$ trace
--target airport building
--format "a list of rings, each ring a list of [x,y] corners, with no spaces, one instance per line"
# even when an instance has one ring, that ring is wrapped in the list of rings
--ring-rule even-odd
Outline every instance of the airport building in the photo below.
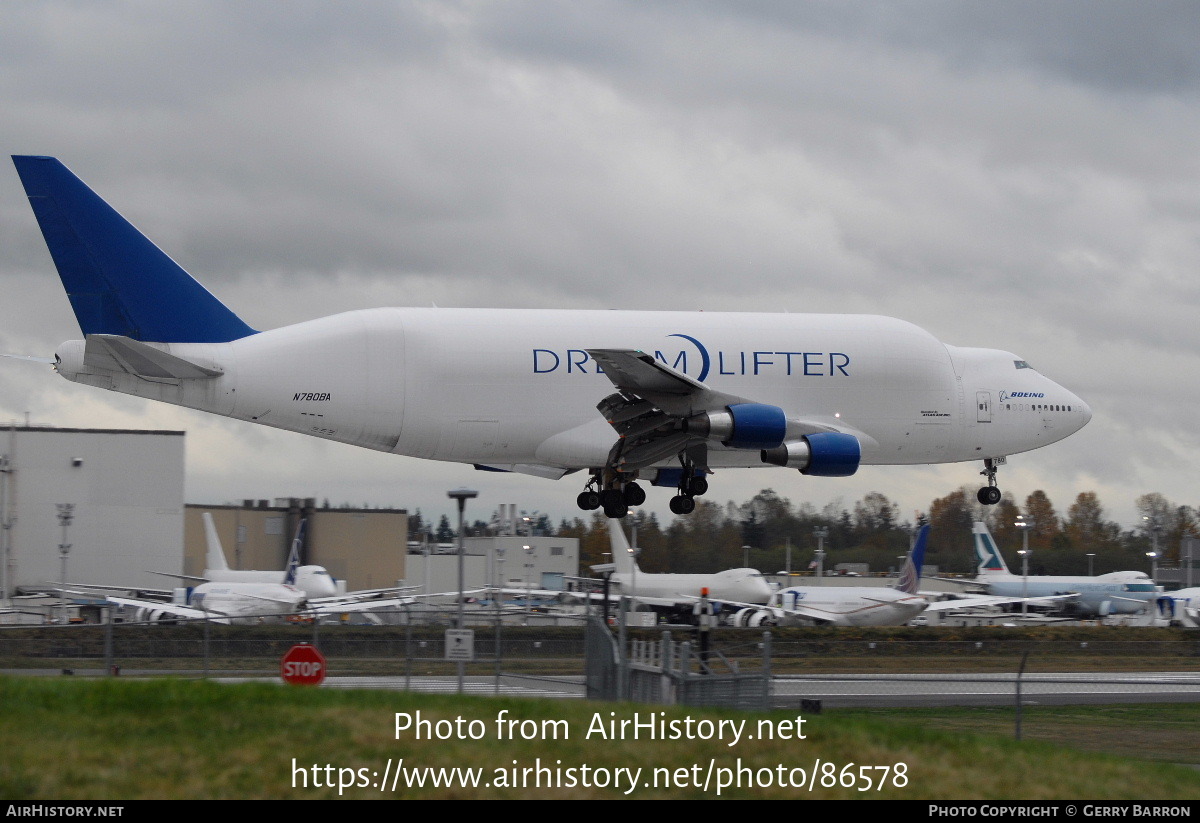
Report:
[[[189,584],[162,574],[201,576],[207,566],[203,513],[212,514],[228,567],[235,569],[279,570],[282,576],[299,521],[307,519],[300,563],[324,566],[347,590],[409,585],[439,592],[457,589],[457,549],[434,546],[427,556],[408,545],[408,515],[404,509],[333,508],[310,499],[243,500],[241,505],[184,505],[185,432],[171,431],[61,428],[12,424],[0,430],[0,601],[20,592],[41,591],[53,582],[161,589]],[[511,588],[562,588],[564,579],[578,574],[578,540],[521,536],[510,534],[466,540],[466,588],[480,588],[505,582]],[[62,515],[70,512],[64,536]]]
[[[246,500],[239,506],[187,505],[185,520],[185,574],[201,575],[205,567],[206,542],[202,514],[211,513],[230,569],[284,569],[300,519],[307,520],[299,562],[322,566],[349,591],[402,585],[420,587],[426,592],[457,591],[457,543],[423,545],[406,541],[408,521],[406,510],[317,507],[314,499],[284,498],[273,500]],[[578,539],[501,535],[465,539],[464,588],[475,589],[504,584],[509,588],[562,589],[567,578],[578,574]]]
[[[149,571],[179,572],[183,545],[184,431],[79,429],[11,425],[0,430],[0,586],[3,598],[18,590],[38,588],[51,581],[164,587],[164,580]],[[65,539],[61,514],[70,506]],[[62,546],[68,546],[64,576]]]
[[[475,589],[494,586],[516,590],[527,589],[565,590],[569,578],[579,575],[579,542],[577,538],[506,535],[481,537],[467,537],[464,542],[464,589]],[[441,592],[455,590],[457,586],[457,545],[430,544],[427,554],[425,548],[415,544],[410,549],[407,584],[422,586],[426,592]]]

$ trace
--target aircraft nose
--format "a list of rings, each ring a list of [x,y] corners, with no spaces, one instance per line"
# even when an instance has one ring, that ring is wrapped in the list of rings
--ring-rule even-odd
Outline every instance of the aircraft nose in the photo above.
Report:
[[[1074,399],[1072,406],[1073,409],[1078,409],[1081,415],[1080,421],[1078,427],[1081,428],[1087,424],[1092,418],[1092,411],[1089,405],[1081,399],[1076,396],[1072,395]]]

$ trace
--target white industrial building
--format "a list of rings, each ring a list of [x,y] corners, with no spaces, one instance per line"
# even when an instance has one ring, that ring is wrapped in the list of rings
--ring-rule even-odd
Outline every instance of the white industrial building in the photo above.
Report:
[[[553,537],[501,535],[489,537],[469,537],[464,540],[464,589],[476,589],[496,586],[514,589],[530,588],[561,591],[566,588],[566,579],[579,575],[579,539],[567,537]],[[406,585],[421,586],[428,592],[441,592],[457,590],[457,549],[442,549],[432,544],[427,555],[415,544],[410,544],[406,567]],[[455,553],[435,553],[439,551],[451,551]]]
[[[72,517],[67,532],[67,583],[76,582],[168,588],[174,583],[149,571],[180,573],[183,559],[184,431],[76,429],[11,425],[0,429],[0,597],[62,578],[63,533],[59,504],[70,504]]]

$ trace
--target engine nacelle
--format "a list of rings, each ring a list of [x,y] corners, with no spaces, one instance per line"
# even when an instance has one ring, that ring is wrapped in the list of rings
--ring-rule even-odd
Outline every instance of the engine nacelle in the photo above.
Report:
[[[773,612],[765,609],[751,608],[744,608],[737,611],[733,617],[733,625],[737,627],[772,627],[777,625],[777,621]]]
[[[741,449],[770,449],[780,446],[786,437],[787,421],[783,410],[775,405],[746,403],[727,406],[724,411],[706,412],[685,420],[683,428],[685,432],[720,441],[726,447]]]
[[[855,474],[861,459],[861,448],[858,439],[850,434],[828,432],[808,435],[796,441],[791,441],[775,447],[762,450],[761,457],[764,463],[797,469],[804,474],[814,476],[843,477]]]

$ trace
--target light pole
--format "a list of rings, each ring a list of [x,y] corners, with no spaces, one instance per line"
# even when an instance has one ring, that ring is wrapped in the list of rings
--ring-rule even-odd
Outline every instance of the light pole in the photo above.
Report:
[[[68,541],[68,529],[73,519],[74,504],[68,503],[56,504],[57,514],[62,530],[62,539],[58,547],[61,561],[61,586],[65,587],[67,583],[67,560],[71,545]],[[60,622],[65,625],[68,621],[67,616],[66,594],[65,590],[60,592],[61,614]]]
[[[1193,547],[1197,539],[1194,534],[1189,533],[1184,536],[1182,543],[1182,553],[1186,559],[1185,572],[1185,588],[1192,588]]]
[[[817,572],[817,580],[816,585],[823,585],[823,565],[825,553],[823,546],[824,539],[828,536],[828,528],[823,526],[813,528],[813,533],[816,537],[818,542],[818,547],[816,552]]]
[[[458,592],[457,628],[462,631],[465,622],[464,603],[464,515],[466,501],[478,497],[478,492],[464,488],[448,491],[448,496],[457,502],[458,518],[458,562],[457,566]],[[458,694],[464,691],[465,661],[459,660],[457,665],[458,673]]]
[[[1158,555],[1157,551],[1146,552],[1146,556],[1151,559],[1151,577],[1152,583],[1156,585],[1157,571],[1157,559]]]
[[[1022,559],[1022,574],[1023,578],[1022,593],[1022,618],[1027,617],[1028,579],[1028,561],[1030,553],[1029,549],[1023,549],[1018,552]]]
[[[503,571],[506,549],[503,545],[496,545],[497,576],[496,581],[497,593],[502,595],[505,585],[505,580]]]
[[[534,566],[533,559],[534,548],[530,545],[523,545],[522,548],[526,555],[526,559],[524,564],[526,587],[526,600],[525,605],[527,613],[532,613],[531,602],[531,580],[532,570]],[[528,618],[526,622],[528,625]]]
[[[636,526],[634,526],[632,542],[628,549],[631,559],[631,567],[630,589],[629,593],[631,606],[630,611],[637,611],[637,586],[636,581],[637,567],[637,559],[640,554],[640,549],[637,545],[637,541]]]
[[[1161,528],[1157,514],[1150,516],[1143,516],[1143,520],[1147,522],[1152,538],[1152,548],[1151,552],[1146,555],[1155,557],[1159,556],[1158,547],[1158,535]],[[1152,583],[1154,579],[1154,575],[1152,573]]]
[[[751,546],[747,545],[742,545],[743,555],[743,568],[748,568],[749,564],[748,557]]]
[[[1023,577],[1022,594],[1022,618],[1027,617],[1028,579],[1028,558],[1030,553],[1028,545],[1029,530],[1033,527],[1034,522],[1022,515],[1017,515],[1016,521],[1013,525],[1022,529],[1023,541],[1023,548],[1019,553],[1022,558]]]
[[[12,475],[14,470],[12,466],[11,443],[13,432],[10,427],[10,453],[0,455],[0,602],[5,606],[9,605],[9,574],[10,532],[14,518],[10,518],[9,507],[9,489]]]
[[[1088,577],[1094,576],[1094,562],[1095,553],[1087,553],[1088,563]]]

